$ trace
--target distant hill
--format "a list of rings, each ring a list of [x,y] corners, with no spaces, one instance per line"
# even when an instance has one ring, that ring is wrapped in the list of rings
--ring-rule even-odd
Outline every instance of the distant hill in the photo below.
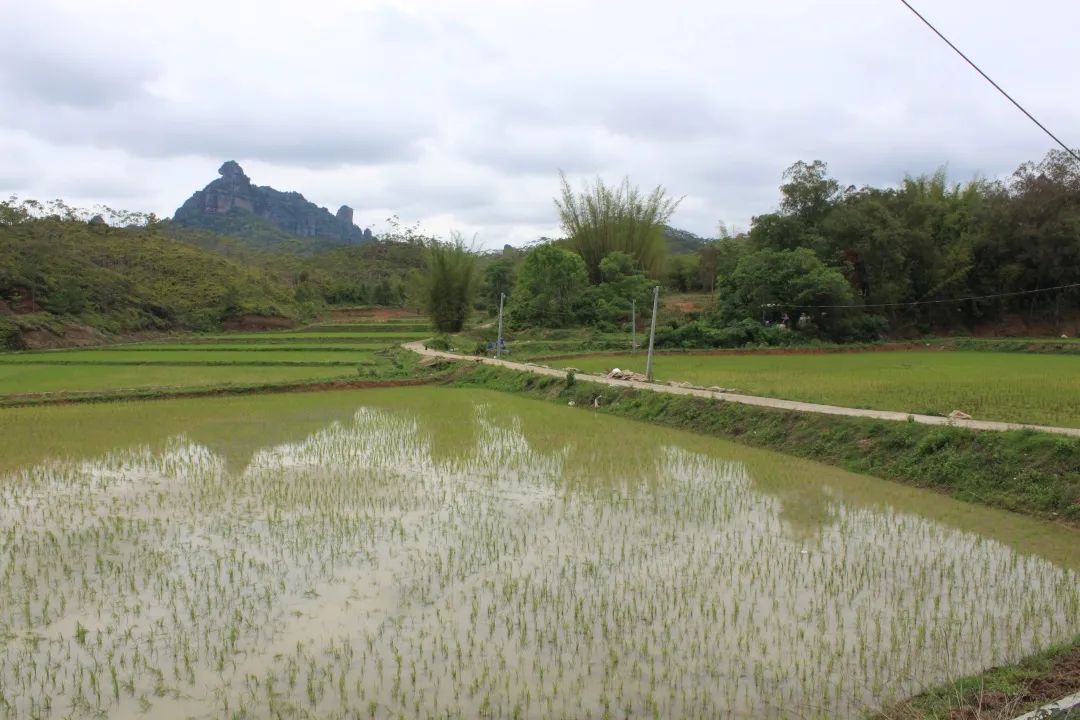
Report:
[[[664,232],[668,245],[668,255],[675,255],[690,254],[695,252],[707,244],[708,240],[688,231],[675,228],[668,226],[664,226]]]
[[[161,222],[145,226],[109,227],[98,216],[89,222],[59,215],[35,217],[11,200],[0,202],[0,348],[91,342],[105,334],[171,330],[214,330],[249,316],[275,318],[285,325],[307,313],[292,287],[263,269],[242,265],[233,260],[171,238]]]
[[[374,240],[370,229],[361,229],[353,223],[353,208],[343,205],[335,214],[310,202],[298,192],[282,192],[271,187],[254,185],[237,162],[229,160],[219,168],[220,177],[192,195],[175,213],[172,222],[179,226],[205,230],[237,238],[254,247],[297,252],[312,252],[344,245],[360,245]]]

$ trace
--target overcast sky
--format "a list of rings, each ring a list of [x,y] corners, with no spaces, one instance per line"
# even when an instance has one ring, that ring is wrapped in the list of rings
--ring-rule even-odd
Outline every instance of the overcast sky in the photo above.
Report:
[[[235,158],[255,183],[300,192],[318,205],[355,207],[357,223],[378,231],[391,213],[437,234],[459,228],[490,248],[558,233],[554,205],[560,167],[577,183],[598,176],[613,182],[626,175],[643,188],[661,184],[684,200],[672,224],[712,237],[719,221],[741,228],[777,206],[781,172],[795,160],[823,159],[843,184],[888,184],[947,165],[954,180],[1007,175],[1021,162],[1041,158],[1052,143],[894,0],[513,1],[509,0],[293,1],[6,0],[0,25],[0,193],[171,214],[191,193],[213,179],[222,161]],[[1080,146],[1080,99],[1074,74],[1080,65],[1080,2],[1073,0],[914,0],[917,7],[1066,142]]]

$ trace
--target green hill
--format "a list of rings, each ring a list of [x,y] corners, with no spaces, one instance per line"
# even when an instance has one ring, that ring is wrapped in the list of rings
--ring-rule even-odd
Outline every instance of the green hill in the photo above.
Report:
[[[297,302],[294,290],[272,273],[170,238],[166,224],[151,222],[143,226],[110,227],[98,218],[87,223],[72,212],[35,218],[27,204],[0,202],[0,346],[19,347],[32,339],[34,344],[48,344],[48,336],[85,338],[96,333],[126,333],[171,330],[211,330],[250,314],[291,320],[311,311],[312,305]]]
[[[667,249],[668,255],[676,255],[691,254],[701,249],[707,244],[708,240],[688,231],[675,228],[668,226],[664,226],[664,235],[667,241]]]

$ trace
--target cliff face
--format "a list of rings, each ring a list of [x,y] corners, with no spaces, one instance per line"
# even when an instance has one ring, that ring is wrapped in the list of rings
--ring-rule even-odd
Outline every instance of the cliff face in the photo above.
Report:
[[[219,170],[220,177],[192,195],[175,213],[173,221],[179,225],[210,230],[224,234],[244,237],[247,225],[243,221],[245,215],[267,221],[281,231],[298,238],[350,244],[360,244],[373,239],[371,230],[358,228],[353,222],[353,209],[343,205],[335,214],[308,201],[299,192],[282,192],[270,187],[253,185],[238,163],[230,160],[224,163]],[[251,233],[257,233],[257,225],[252,228]]]

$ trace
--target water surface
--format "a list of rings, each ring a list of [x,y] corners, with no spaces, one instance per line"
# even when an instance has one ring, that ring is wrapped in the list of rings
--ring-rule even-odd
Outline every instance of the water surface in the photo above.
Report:
[[[933,684],[1019,657],[1080,630],[1078,533],[816,464],[698,436],[504,395],[470,390],[408,389],[13,410],[0,417],[0,707],[12,717],[478,717],[852,717]]]

